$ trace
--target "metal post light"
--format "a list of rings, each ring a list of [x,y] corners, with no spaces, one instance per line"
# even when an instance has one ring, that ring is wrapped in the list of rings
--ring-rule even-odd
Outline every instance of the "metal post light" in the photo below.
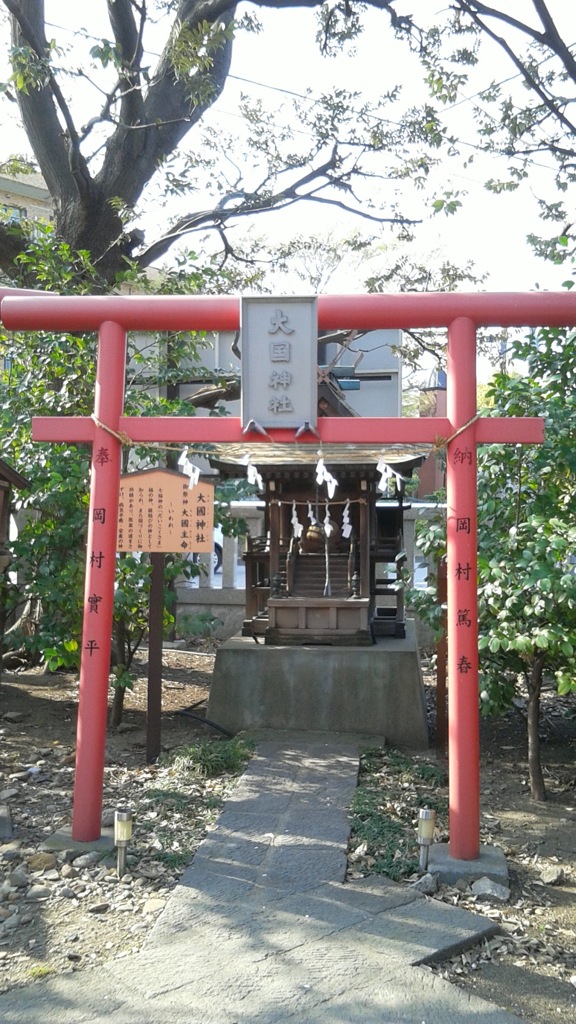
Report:
[[[132,811],[127,808],[120,808],[115,811],[114,828],[114,842],[117,849],[117,874],[120,879],[126,872],[126,860],[127,850],[132,834]]]
[[[434,809],[422,808],[419,811],[418,826],[418,842],[420,849],[419,866],[422,871],[426,871],[428,866],[429,847],[433,844],[436,811]]]

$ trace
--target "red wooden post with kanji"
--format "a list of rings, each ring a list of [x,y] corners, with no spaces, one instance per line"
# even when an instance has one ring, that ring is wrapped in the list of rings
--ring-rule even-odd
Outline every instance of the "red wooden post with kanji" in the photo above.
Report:
[[[568,293],[321,296],[318,301],[319,329],[448,327],[448,416],[441,419],[364,418],[355,420],[319,419],[317,432],[324,443],[435,443],[441,437],[447,444],[449,740],[450,796],[450,855],[456,859],[473,860],[479,856],[479,741],[478,700],[476,513],[476,445],[491,443],[540,443],[543,439],[543,421],[538,418],[477,418],[476,407],[475,338],[478,326],[576,326],[576,297]],[[242,422],[235,418],[131,418],[122,415],[126,330],[237,330],[239,325],[239,300],[231,297],[9,297],[2,301],[2,320],[10,329],[100,330],[98,381],[94,417],[40,418],[34,421],[35,440],[89,442],[93,449],[90,510],[91,526],[88,546],[73,834],[78,841],[92,841],[100,836],[106,713],[114,580],[110,568],[114,563],[121,440],[176,443],[243,442]],[[269,430],[274,442],[293,443],[294,430]],[[318,444],[318,438],[309,435],[299,440]],[[263,440],[256,433],[249,440]]]

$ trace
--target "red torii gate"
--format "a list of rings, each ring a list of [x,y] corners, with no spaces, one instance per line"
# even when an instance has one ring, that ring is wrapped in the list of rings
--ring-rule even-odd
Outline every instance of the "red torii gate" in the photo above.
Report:
[[[576,326],[576,295],[564,293],[435,294],[320,296],[318,300],[319,330],[442,327],[448,328],[447,418],[391,418],[319,419],[318,432],[323,443],[429,443],[444,439],[447,449],[449,754],[450,796],[450,856],[473,861],[479,857],[479,764],[476,512],[476,445],[488,443],[540,443],[544,438],[541,418],[478,418],[476,402],[476,329],[480,326]],[[123,416],[127,330],[213,331],[238,330],[240,306],[237,297],[65,297],[40,295],[18,297],[4,292],[1,310],[3,323],[12,330],[99,331],[96,390],[93,417],[34,418],[33,439],[41,441],[68,441],[92,443],[92,462],[72,838],[89,843],[100,836],[121,452],[122,442],[243,442],[242,426],[239,418],[136,418]],[[293,443],[294,430],[269,430],[274,442]],[[318,445],[318,439],[309,435],[300,439]]]

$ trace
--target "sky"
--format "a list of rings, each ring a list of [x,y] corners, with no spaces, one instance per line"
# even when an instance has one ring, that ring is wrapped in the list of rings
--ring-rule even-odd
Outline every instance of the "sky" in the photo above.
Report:
[[[486,191],[485,180],[498,174],[494,158],[481,154],[476,147],[471,103],[461,102],[448,115],[463,143],[463,159],[444,162],[435,175],[438,195],[448,186],[461,193],[462,206],[456,216],[436,215],[416,229],[414,251],[447,258],[457,263],[472,259],[480,272],[488,275],[484,288],[511,290],[560,287],[567,271],[534,257],[525,236],[539,229],[537,196],[550,187],[552,160],[545,157],[533,168],[529,182],[517,192],[496,196]],[[287,33],[286,11],[265,12],[265,48],[257,37],[248,37],[236,51],[231,78],[219,103],[224,124],[232,119],[235,97],[242,88],[264,99],[280,95],[272,90],[248,85],[243,79],[301,93],[307,85],[319,91],[335,84],[361,90],[363,96],[375,98],[401,80],[406,98],[415,102],[424,97],[419,60],[401,44],[394,43],[384,15],[377,12],[367,12],[368,29],[356,45],[356,56],[335,61],[319,59],[314,41],[315,27],[314,12],[298,11],[298,44]],[[494,47],[487,50],[494,80],[506,79],[511,73],[510,65]],[[309,224],[316,216],[307,205],[302,221]],[[501,161],[499,173],[506,174],[506,161]],[[464,158],[474,159],[467,168],[463,168]]]
[[[241,92],[262,100],[265,107],[279,110],[290,101],[289,92],[301,95],[311,88],[314,95],[336,87],[358,90],[364,97],[375,99],[401,81],[407,101],[416,102],[423,97],[420,66],[416,57],[411,57],[404,45],[394,43],[385,14],[374,12],[367,13],[367,30],[356,44],[356,52],[336,59],[320,59],[315,41],[316,25],[314,11],[259,10],[258,15],[265,28],[259,35],[244,34],[235,45],[231,74],[222,95],[206,120],[218,130],[235,133],[239,131],[238,104]],[[494,160],[481,155],[475,147],[471,102],[463,101],[449,115],[464,142],[463,153],[475,159],[465,168],[463,159],[448,161],[431,176],[440,195],[447,187],[460,191],[463,204],[457,215],[428,217],[418,228],[410,250],[418,259],[431,261],[446,258],[458,264],[473,259],[479,273],[487,273],[487,280],[479,287],[497,290],[524,290],[560,287],[567,271],[534,258],[526,241],[527,232],[538,231],[537,194],[550,181],[550,158],[542,157],[542,166],[534,169],[528,183],[518,192],[495,197],[484,188],[486,177],[495,176]],[[275,214],[260,220],[254,230],[277,241],[295,232],[321,233],[331,228],[337,235],[362,226],[371,232],[371,225],[307,204],[284,215]],[[330,291],[361,291],[365,271],[354,272],[348,267],[345,274],[336,275],[325,288]],[[106,34],[106,24],[96,22],[105,5],[95,3],[82,11],[82,21],[90,32]],[[47,17],[57,26],[68,25],[68,4],[59,0],[46,0]],[[511,67],[496,50],[489,55],[493,75],[496,79],[509,77]],[[4,152],[13,138],[15,151],[24,147],[13,122],[9,131],[4,127]],[[171,210],[156,211],[146,235],[149,240]],[[201,196],[194,199],[195,204],[203,202]],[[525,1],[516,0],[515,9]],[[87,109],[94,113],[94,102]],[[81,81],[75,84],[81,93]]]

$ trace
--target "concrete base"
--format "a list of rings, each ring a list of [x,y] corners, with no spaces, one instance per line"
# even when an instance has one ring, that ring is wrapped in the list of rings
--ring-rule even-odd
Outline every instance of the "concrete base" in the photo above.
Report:
[[[104,853],[111,852],[114,848],[114,829],[106,827],[102,828],[101,836],[93,841],[89,842],[82,842],[72,839],[72,826],[64,826],[52,835],[47,837],[42,843],[42,849],[46,850],[55,851],[72,850],[86,853],[93,851],[98,851]]]
[[[487,846],[480,846],[480,858],[473,860],[460,860],[450,857],[448,844],[433,844],[430,848],[427,870],[432,874],[437,874],[441,882],[449,884],[454,884],[460,880],[470,883],[480,878],[487,877],[502,885],[508,885],[508,869],[506,859],[501,849]]]
[[[379,736],[380,740],[405,749],[425,749],[428,745],[427,715],[414,624],[408,621],[405,639],[383,638],[371,647],[291,646],[271,646],[255,643],[253,638],[237,636],[219,647],[216,657],[207,717],[233,733],[250,729],[294,730]]]

